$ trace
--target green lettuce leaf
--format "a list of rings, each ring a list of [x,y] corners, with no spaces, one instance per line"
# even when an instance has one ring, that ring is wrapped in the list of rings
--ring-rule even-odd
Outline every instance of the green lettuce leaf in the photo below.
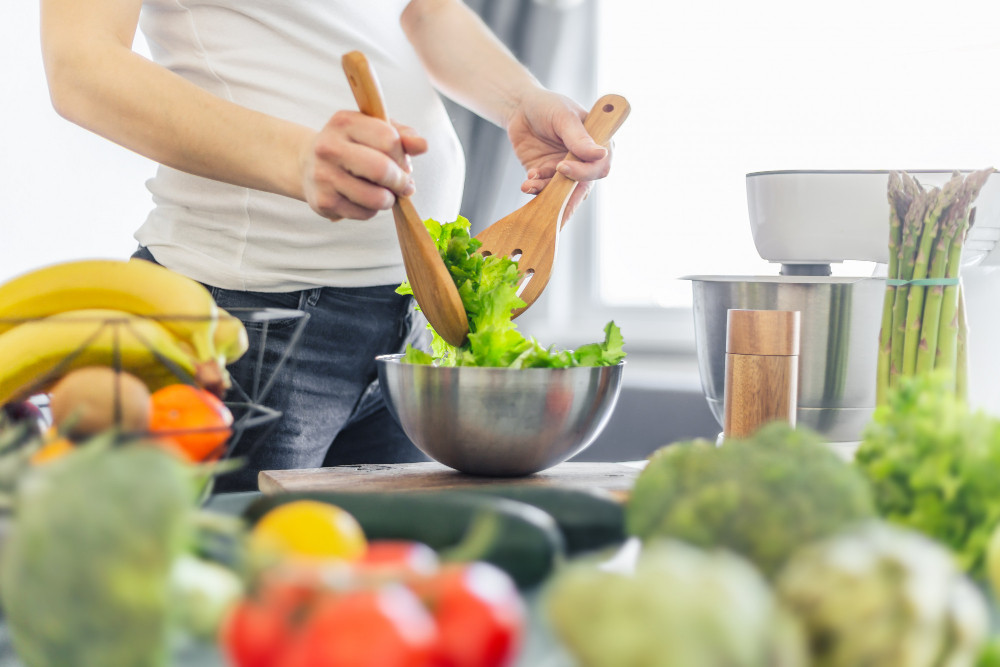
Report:
[[[433,330],[432,354],[408,346],[403,362],[449,366],[481,366],[518,368],[616,365],[624,359],[624,340],[618,327],[612,321],[606,325],[604,342],[585,345],[575,351],[546,349],[533,338],[525,337],[511,318],[512,311],[524,306],[525,302],[516,295],[520,275],[517,262],[508,257],[484,256],[478,252],[481,242],[470,236],[470,222],[460,215],[455,222],[443,223],[430,219],[424,222],[445,264],[457,287],[468,317],[470,332],[466,343],[459,347],[451,346]],[[402,295],[412,295],[412,289],[407,281],[395,290]]]

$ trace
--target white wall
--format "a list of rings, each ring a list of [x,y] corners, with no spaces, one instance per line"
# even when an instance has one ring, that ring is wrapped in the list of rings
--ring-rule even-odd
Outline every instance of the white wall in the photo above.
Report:
[[[153,163],[65,121],[53,111],[48,96],[40,54],[38,3],[22,0],[5,2],[0,28],[0,62],[4,76],[0,80],[0,266],[0,280],[55,261],[88,257],[127,257],[136,246],[132,232],[143,221],[152,201],[143,183],[154,171]]]

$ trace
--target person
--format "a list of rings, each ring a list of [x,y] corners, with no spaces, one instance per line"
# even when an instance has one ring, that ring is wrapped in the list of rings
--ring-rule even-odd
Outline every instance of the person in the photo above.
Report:
[[[582,126],[586,111],[571,98],[544,88],[461,0],[382,0],[362,3],[341,0],[41,0],[42,58],[53,106],[65,118],[160,164],[147,184],[155,205],[135,234],[139,247],[134,256],[154,261],[206,284],[220,306],[228,310],[271,308],[300,310],[310,315],[299,334],[294,317],[247,323],[252,349],[229,369],[236,384],[245,389],[269,378],[294,337],[293,364],[286,364],[265,396],[252,396],[283,415],[267,434],[249,430],[237,441],[233,454],[247,459],[244,468],[218,478],[216,491],[253,489],[259,470],[424,460],[387,411],[378,386],[375,356],[403,350],[407,343],[427,345],[425,325],[414,312],[412,300],[394,293],[405,275],[390,208],[396,196],[410,196],[420,217],[452,222],[459,214],[466,162],[440,95],[505,128],[512,147],[527,173],[521,190],[534,195],[559,171],[579,183],[567,209],[571,211],[610,169],[611,151],[595,143]],[[342,69],[340,56],[355,49],[365,53],[381,85],[392,124],[360,114]],[[131,46],[140,27],[153,60],[138,55]],[[263,346],[262,367],[256,368],[259,347]],[[570,150],[580,161],[563,160]]]

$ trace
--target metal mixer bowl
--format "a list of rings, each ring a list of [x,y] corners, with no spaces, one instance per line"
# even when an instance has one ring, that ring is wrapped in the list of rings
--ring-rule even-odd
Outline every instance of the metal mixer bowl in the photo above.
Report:
[[[722,426],[724,418],[724,402],[727,314],[728,309],[794,310],[801,313],[797,424],[813,428],[832,442],[857,442],[874,409],[878,339],[886,280],[878,278],[758,276],[689,276],[693,286],[693,307],[697,354],[702,385],[711,410]]]
[[[544,470],[568,459],[582,451],[592,443],[607,424],[619,396],[624,362],[614,366],[554,369],[544,368],[515,369],[475,367],[440,367],[401,363],[399,354],[376,357],[379,379],[388,408],[417,447],[432,459],[465,473],[489,476],[523,476]]]

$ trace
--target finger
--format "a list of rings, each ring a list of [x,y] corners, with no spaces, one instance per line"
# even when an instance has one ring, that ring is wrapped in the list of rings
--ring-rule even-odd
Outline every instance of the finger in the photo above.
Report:
[[[588,132],[580,119],[574,118],[563,126],[559,134],[568,151],[583,162],[594,162],[604,159],[608,154],[608,149],[595,141]]]
[[[559,162],[556,167],[557,171],[568,178],[581,182],[597,180],[605,177],[609,174],[612,160],[612,149],[601,147],[604,151],[603,157],[594,161],[582,161],[570,159],[566,159]]]
[[[318,165],[315,178],[315,194],[311,200],[314,210],[328,218],[340,217],[361,220],[369,219],[380,211],[391,208],[396,198],[394,193],[363,178],[359,178],[345,170],[333,168],[329,165]]]
[[[574,190],[567,203],[560,226],[565,225],[577,210],[581,203],[588,197],[592,187],[592,182],[580,182]]]
[[[366,146],[387,156],[405,171],[406,155],[400,134],[396,127],[379,119],[373,118],[357,112],[345,111],[340,111],[331,118],[327,125],[330,130],[346,137],[349,141]]]
[[[416,190],[411,175],[385,154],[366,145],[358,143],[345,143],[338,146],[336,152],[327,152],[317,148],[317,158],[321,164],[325,164],[331,173],[343,172],[384,190],[383,196],[391,207],[391,199],[396,196],[410,196]],[[338,185],[342,186],[350,181],[341,181]]]
[[[331,220],[336,221],[341,219],[368,220],[375,216],[382,209],[363,206],[351,201],[345,194],[329,188],[317,194],[313,202],[313,209],[319,214]]]
[[[338,193],[346,199],[361,208],[373,211],[386,210],[390,209],[396,200],[397,192],[373,181],[372,179],[357,175],[348,171],[336,174],[332,181],[333,186]],[[412,181],[408,181],[408,186],[402,189],[397,196],[411,196],[415,190]],[[366,219],[370,216],[357,219]]]
[[[357,205],[345,198],[339,196],[334,199],[328,199],[320,198],[314,208],[317,213],[334,222],[346,219],[357,220],[368,220],[375,216],[378,212],[377,210],[368,209]]]
[[[525,180],[522,184],[521,191],[530,194],[536,194],[542,190],[548,184],[555,172],[554,168],[546,167],[541,168],[532,168],[527,171]]]
[[[422,154],[426,152],[428,148],[427,140],[421,136],[412,127],[394,123],[400,137],[404,151],[409,156],[413,156]]]

